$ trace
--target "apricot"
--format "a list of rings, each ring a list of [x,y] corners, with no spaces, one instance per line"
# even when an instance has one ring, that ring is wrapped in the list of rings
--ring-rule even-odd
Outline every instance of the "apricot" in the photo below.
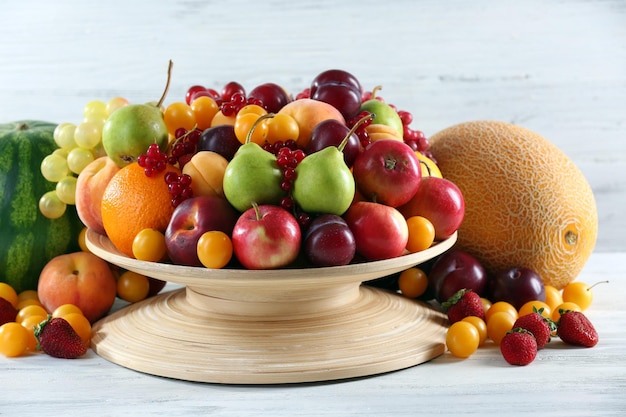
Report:
[[[228,160],[216,152],[210,151],[201,151],[196,153],[184,167],[182,172],[192,177],[191,186],[194,196],[215,196],[225,198],[223,187],[223,183],[224,173],[228,164]]]

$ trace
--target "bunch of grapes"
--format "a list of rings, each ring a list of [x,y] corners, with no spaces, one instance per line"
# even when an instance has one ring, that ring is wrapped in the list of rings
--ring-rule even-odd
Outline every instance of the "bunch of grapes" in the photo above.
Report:
[[[90,101],[83,109],[83,120],[77,124],[69,122],[59,124],[55,129],[53,136],[58,148],[42,160],[40,170],[45,179],[56,184],[55,189],[44,194],[39,200],[39,209],[45,217],[53,219],[61,217],[65,212],[68,205],[75,205],[75,194],[77,178],[84,168],[97,158],[105,155],[101,141],[102,129],[107,119],[113,111],[128,104],[127,100],[121,97],[115,97],[106,103],[99,100]]]

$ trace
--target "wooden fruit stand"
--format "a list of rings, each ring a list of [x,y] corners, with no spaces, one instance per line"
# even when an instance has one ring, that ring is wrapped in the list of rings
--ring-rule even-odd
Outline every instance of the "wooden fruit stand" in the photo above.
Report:
[[[456,240],[456,235],[424,251],[387,260],[336,267],[253,271],[241,269],[218,270],[138,261],[120,254],[107,238],[89,230],[86,239],[89,249],[102,258],[123,268],[185,286],[180,289],[164,293],[122,309],[95,324],[91,346],[99,355],[116,364],[145,373],[190,381],[237,384],[267,384],[321,381],[367,376],[406,368],[425,362],[442,354],[445,348],[446,316],[428,305],[391,292],[361,285],[365,281],[395,273],[428,260],[449,249]]]

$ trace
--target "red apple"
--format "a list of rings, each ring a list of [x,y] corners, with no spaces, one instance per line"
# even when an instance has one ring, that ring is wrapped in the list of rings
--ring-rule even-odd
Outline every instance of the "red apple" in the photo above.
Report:
[[[305,234],[303,247],[305,255],[310,262],[317,266],[332,266],[347,265],[354,258],[356,250],[356,245],[354,236],[347,223],[342,217],[331,214],[323,214],[313,219],[309,225]]]
[[[230,235],[239,215],[237,211],[224,199],[216,196],[197,196],[183,201],[174,211],[165,232],[166,244],[170,260],[175,264],[200,267],[201,263],[197,255],[197,242],[205,232],[218,230]]]
[[[39,300],[47,311],[51,312],[63,304],[73,304],[80,308],[87,319],[92,323],[106,315],[114,303],[116,297],[117,287],[115,275],[108,263],[90,252],[74,252],[57,256],[49,261],[41,271],[37,289]]]
[[[398,210],[390,206],[373,202],[360,201],[352,204],[348,210],[343,216],[354,235],[356,244],[356,252],[368,260],[379,260],[392,258],[402,255],[405,250],[408,239],[408,227],[405,219]]]
[[[410,201],[419,188],[422,177],[420,163],[415,153],[406,143],[396,140],[379,140],[372,143],[356,157],[353,167],[353,174],[358,188],[365,197],[373,201],[394,207],[398,207]]]
[[[435,240],[443,240],[451,236],[460,226],[463,220],[465,211],[465,204],[463,196],[458,186],[451,181],[444,178],[430,176],[422,178],[420,186],[414,196],[409,202],[398,208],[403,215],[407,218],[418,215],[426,218],[431,221],[435,229]]]
[[[297,220],[290,212],[278,206],[270,205],[259,205],[253,204],[253,207],[247,210],[240,216],[235,225],[232,234],[233,251],[236,257],[243,266],[248,269],[276,269],[292,263],[297,257],[301,247],[301,232]]]
[[[106,187],[110,180],[120,168],[114,161],[107,156],[103,156],[98,158],[86,166],[77,177],[75,196],[75,204],[78,216],[85,226],[101,234],[106,234],[102,222],[102,218],[100,209],[102,196]]]

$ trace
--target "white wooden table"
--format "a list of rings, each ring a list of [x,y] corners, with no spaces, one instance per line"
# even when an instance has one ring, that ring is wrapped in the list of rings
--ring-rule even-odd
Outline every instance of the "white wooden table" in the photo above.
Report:
[[[3,0],[0,11],[0,123],[24,119],[78,122],[84,105],[92,99],[107,100],[119,94],[136,103],[154,100],[161,94],[168,59],[175,61],[174,76],[167,102],[181,101],[188,86],[199,83],[217,89],[233,79],[250,88],[266,81],[278,82],[294,93],[307,86],[316,74],[331,67],[351,70],[368,90],[382,84],[381,96],[415,115],[414,125],[429,136],[451,124],[474,119],[495,119],[517,123],[549,138],[576,162],[592,185],[598,204],[600,227],[597,249],[579,279],[589,282],[609,279],[611,284],[598,287],[589,315],[600,333],[600,345],[591,349],[564,348],[558,340],[542,351],[535,362],[525,368],[506,366],[495,347],[487,347],[467,360],[455,360],[448,353],[426,364],[384,375],[339,382],[265,387],[200,384],[149,376],[114,365],[91,353],[79,361],[57,360],[42,355],[10,360],[0,356],[0,416],[185,416],[189,415],[240,416],[534,415],[621,416],[626,412],[625,326],[626,266],[626,216],[626,36],[626,4],[623,0],[433,1],[299,1],[163,2],[112,0],[106,2]]]
[[[585,282],[610,281],[595,288],[595,299],[587,314],[599,332],[600,342],[593,348],[566,347],[559,339],[553,339],[538,355],[534,362],[524,367],[511,366],[504,361],[497,347],[490,342],[468,359],[457,359],[446,353],[429,362],[396,372],[352,380],[307,384],[252,386],[195,383],[147,375],[112,364],[90,352],[84,357],[76,360],[56,359],[40,354],[14,359],[0,358],[0,415],[13,416],[184,416],[196,415],[225,416],[433,416],[519,416],[623,416],[626,411],[626,376],[625,347],[626,309],[623,296],[626,292],[624,253],[599,253],[593,255],[580,277]]]

